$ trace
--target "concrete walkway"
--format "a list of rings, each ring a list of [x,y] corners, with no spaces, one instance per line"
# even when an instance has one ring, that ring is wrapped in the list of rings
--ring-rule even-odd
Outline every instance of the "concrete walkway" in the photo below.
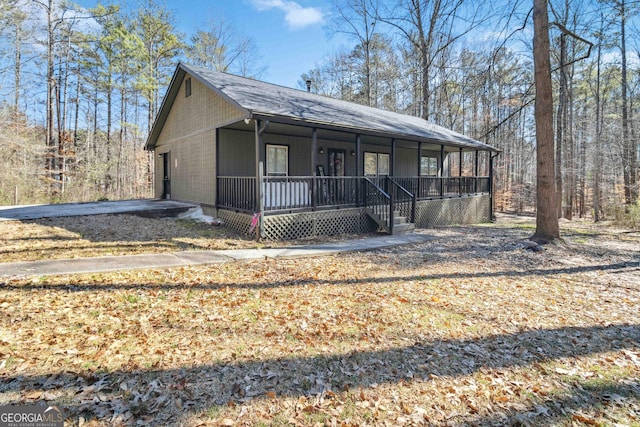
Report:
[[[198,251],[185,251],[169,253],[122,256],[49,260],[9,263],[0,263],[0,278],[32,276],[44,276],[104,272],[212,264],[247,260],[274,259],[327,256],[344,253],[365,251],[423,242],[433,238],[427,235],[413,234],[393,236],[379,236],[368,238],[303,246],[298,246],[268,249],[253,249]]]
[[[195,207],[195,205],[169,200],[147,199],[139,199],[137,200],[109,201],[78,203],[71,203],[40,205],[8,206],[0,206],[0,221],[9,220],[26,220],[44,218],[104,214],[134,214],[151,217],[174,216]]]

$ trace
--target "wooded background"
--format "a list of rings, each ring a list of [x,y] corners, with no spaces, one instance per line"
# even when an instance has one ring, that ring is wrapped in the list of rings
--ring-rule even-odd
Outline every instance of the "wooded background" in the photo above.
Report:
[[[0,205],[145,197],[151,196],[151,157],[142,148],[176,64],[179,60],[258,79],[266,68],[259,58],[259,42],[235,32],[229,23],[220,18],[187,37],[177,31],[172,13],[164,5],[148,0],[132,8],[126,3],[87,10],[60,0],[0,0],[0,155],[4,167],[0,169]],[[352,47],[318,57],[318,67],[300,75],[299,88],[306,89],[305,80],[311,80],[313,92],[389,110],[419,116],[502,149],[495,162],[496,210],[523,212],[535,209],[535,139],[531,1],[425,0],[336,0],[333,14],[327,22],[328,33],[343,33],[352,43]],[[585,1],[557,0],[549,2],[552,69],[554,81],[556,180],[559,215],[604,218],[616,207],[638,203],[638,143],[637,114],[640,107],[640,48],[636,18],[640,10],[640,2],[628,0]]]

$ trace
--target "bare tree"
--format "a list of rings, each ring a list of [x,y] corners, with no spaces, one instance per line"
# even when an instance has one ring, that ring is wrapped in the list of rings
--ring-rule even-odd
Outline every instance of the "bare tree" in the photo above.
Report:
[[[533,49],[536,94],[535,109],[535,121],[537,148],[537,202],[536,231],[531,239],[539,243],[549,243],[560,238],[559,225],[557,215],[554,175],[555,171],[554,154],[553,121],[553,99],[550,58],[549,26],[547,5],[547,0],[534,0],[533,13],[534,32]]]
[[[363,54],[363,92],[366,105],[372,106],[372,45],[377,22],[376,15],[379,6],[377,0],[349,0],[337,2],[335,6],[336,14],[332,22],[332,31],[343,33],[356,40]]]
[[[195,64],[207,68],[225,72],[232,72],[247,77],[257,77],[263,73],[265,67],[261,65],[253,39],[239,35],[226,20],[211,20],[206,29],[197,30],[191,37],[189,48],[186,52],[188,58]]]

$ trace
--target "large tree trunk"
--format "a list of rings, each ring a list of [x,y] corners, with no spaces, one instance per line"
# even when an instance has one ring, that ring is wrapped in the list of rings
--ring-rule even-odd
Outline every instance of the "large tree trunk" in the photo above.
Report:
[[[533,16],[534,28],[534,37],[533,44],[535,79],[536,94],[535,111],[537,149],[537,204],[536,231],[531,239],[539,243],[548,243],[560,238],[559,225],[557,215],[554,174],[553,104],[551,70],[550,65],[549,30],[547,4],[547,0],[534,0]]]

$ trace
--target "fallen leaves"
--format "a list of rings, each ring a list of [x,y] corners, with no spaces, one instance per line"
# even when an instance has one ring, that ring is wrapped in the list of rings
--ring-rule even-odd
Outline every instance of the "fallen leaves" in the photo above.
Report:
[[[640,322],[640,283],[625,279],[626,269],[596,270],[594,266],[637,259],[639,245],[607,256],[589,256],[591,246],[576,246],[571,268],[558,261],[565,252],[555,247],[541,254],[510,247],[510,242],[525,235],[516,229],[477,227],[461,236],[455,229],[427,230],[440,238],[420,245],[338,257],[286,260],[11,281],[0,286],[0,403],[45,401],[59,404],[82,425],[255,425],[259,423],[301,425],[535,425],[551,417],[563,423],[637,422],[639,415],[640,346],[637,326]],[[576,262],[587,263],[574,270]]]

